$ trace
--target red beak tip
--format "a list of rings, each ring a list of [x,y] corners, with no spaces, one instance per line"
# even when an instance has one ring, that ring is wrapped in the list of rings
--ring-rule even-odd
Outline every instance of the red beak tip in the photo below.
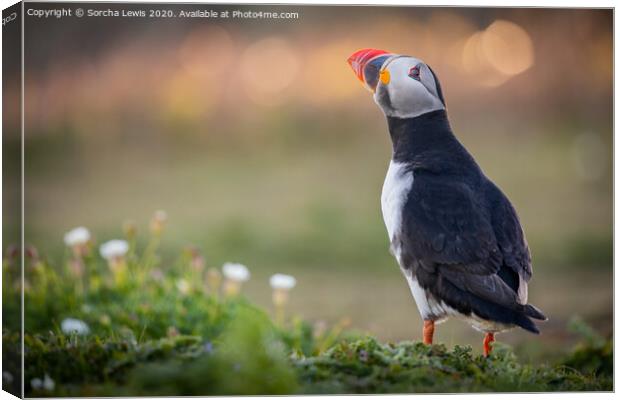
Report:
[[[368,59],[373,58],[379,55],[383,54],[387,54],[388,52],[384,50],[369,48],[363,48],[365,49],[360,49],[353,53],[349,58],[349,60],[354,59],[361,59],[363,58]]]

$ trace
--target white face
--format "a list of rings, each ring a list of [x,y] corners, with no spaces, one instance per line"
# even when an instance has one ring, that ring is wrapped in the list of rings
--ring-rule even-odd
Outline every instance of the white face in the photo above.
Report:
[[[386,116],[401,118],[412,118],[432,111],[445,109],[439,85],[434,75],[428,66],[420,60],[409,56],[393,56],[385,60],[381,68],[373,98],[383,111]]]

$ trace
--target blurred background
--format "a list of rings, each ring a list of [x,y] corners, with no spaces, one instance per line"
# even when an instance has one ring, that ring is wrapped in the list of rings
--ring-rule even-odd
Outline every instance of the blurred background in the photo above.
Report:
[[[133,219],[144,233],[154,210],[164,209],[170,218],[164,241],[164,266],[171,265],[186,245],[198,247],[211,267],[230,261],[245,263],[253,273],[244,293],[253,301],[270,308],[269,276],[277,271],[297,276],[298,284],[291,298],[291,310],[307,320],[330,323],[347,322],[351,328],[388,340],[420,339],[421,321],[406,283],[388,250],[388,240],[380,212],[380,193],[391,150],[385,119],[345,61],[358,48],[372,47],[419,57],[431,65],[441,81],[453,130],[488,174],[510,198],[521,218],[532,251],[534,274],[529,299],[550,317],[539,338],[518,330],[499,336],[499,340],[514,344],[524,358],[547,359],[576,340],[565,328],[568,320],[577,314],[605,334],[612,330],[612,10],[602,10],[284,6],[199,6],[220,11],[228,9],[298,12],[298,19],[271,20],[180,18],[25,18],[25,124],[26,240],[53,264],[60,264],[65,256],[63,233],[83,224],[101,241],[122,236],[122,223]],[[482,336],[459,321],[450,321],[437,329],[438,342],[479,345]],[[5,144],[19,158],[19,125],[5,131]],[[121,9],[117,4],[87,5],[92,9]],[[17,76],[7,90],[19,91]],[[198,8],[177,5],[163,8],[174,10]],[[141,9],[145,6],[124,4],[123,9]]]

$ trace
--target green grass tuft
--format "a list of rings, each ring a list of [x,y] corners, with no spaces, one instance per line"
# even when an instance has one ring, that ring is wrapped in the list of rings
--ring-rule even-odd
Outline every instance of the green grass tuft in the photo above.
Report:
[[[163,263],[158,253],[159,235],[154,235],[141,252],[132,236],[128,237],[130,249],[121,266],[110,267],[96,255],[92,245],[59,267],[32,252],[26,262],[25,305],[25,396],[247,395],[258,394],[395,393],[589,391],[612,390],[613,349],[611,340],[603,338],[582,322],[575,320],[571,328],[585,338],[583,342],[559,364],[534,365],[520,362],[508,346],[496,343],[491,357],[474,356],[471,348],[458,346],[450,349],[443,345],[428,346],[417,342],[385,343],[344,329],[345,324],[319,328],[295,316],[276,324],[266,312],[239,296],[225,296],[224,291],[209,284],[209,275],[194,250],[185,250],[174,263]],[[8,257],[3,262],[3,301],[4,305],[3,358],[5,369],[15,377],[19,376],[20,335],[18,321],[9,316],[19,309],[19,261]],[[89,325],[89,332],[83,335],[62,333],[64,318],[77,318]],[[18,391],[17,380],[3,382],[6,387]],[[54,383],[46,386],[37,385],[37,379]],[[82,268],[76,268],[75,261],[82,263]]]

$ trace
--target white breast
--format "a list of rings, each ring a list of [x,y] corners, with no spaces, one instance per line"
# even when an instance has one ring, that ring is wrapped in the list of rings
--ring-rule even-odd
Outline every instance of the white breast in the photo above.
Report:
[[[389,235],[390,242],[393,242],[395,234],[400,230],[402,219],[402,215],[403,207],[406,201],[414,180],[412,172],[406,172],[406,164],[402,163],[398,163],[391,160],[389,167],[384,183],[381,198],[381,202],[383,218]]]

